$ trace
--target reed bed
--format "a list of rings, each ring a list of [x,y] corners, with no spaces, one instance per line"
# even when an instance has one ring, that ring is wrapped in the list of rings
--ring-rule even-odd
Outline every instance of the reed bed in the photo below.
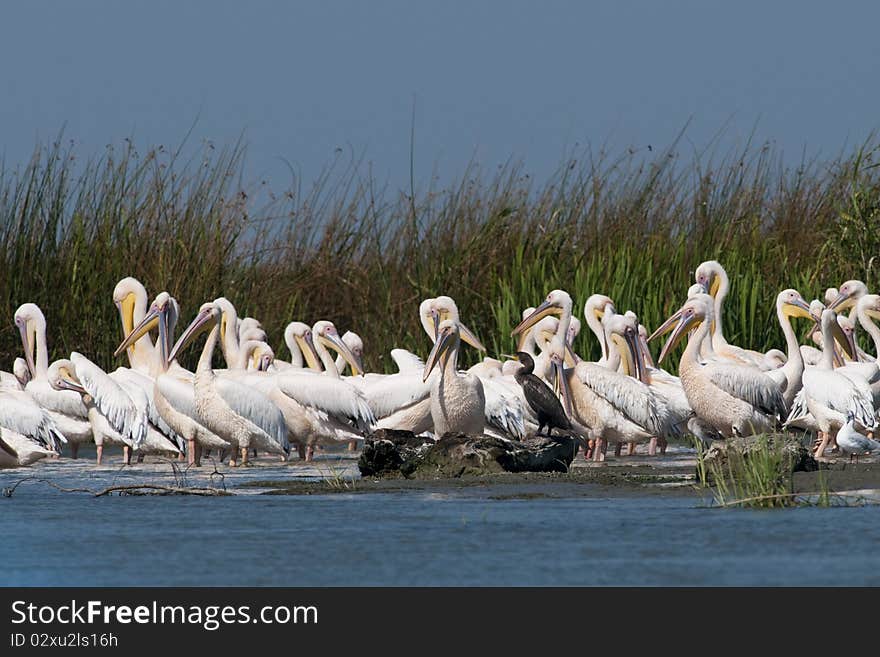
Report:
[[[378,371],[391,370],[388,350],[397,345],[425,353],[428,345],[415,316],[420,299],[444,293],[456,298],[464,320],[497,355],[514,348],[509,333],[526,305],[535,305],[555,286],[569,290],[580,309],[588,294],[602,291],[616,300],[619,310],[632,309],[652,328],[680,304],[698,263],[712,257],[722,262],[733,279],[726,308],[725,329],[733,342],[761,350],[782,344],[772,304],[778,290],[795,286],[809,299],[849,278],[861,278],[872,288],[878,284],[876,255],[880,252],[880,179],[877,168],[878,146],[872,138],[853,152],[829,160],[805,159],[796,166],[784,166],[782,156],[767,144],[750,144],[729,153],[690,152],[677,142],[664,151],[630,150],[617,154],[583,149],[565,161],[548,181],[536,181],[516,162],[488,172],[473,163],[455,184],[400,191],[379,183],[360,160],[343,154],[307,189],[273,190],[267,183],[244,180],[244,145],[187,144],[175,149],[158,146],[141,152],[130,140],[110,147],[97,158],[81,161],[75,145],[61,139],[36,149],[32,160],[20,166],[0,164],[0,317],[7,318],[0,334],[0,367],[7,370],[21,349],[11,318],[16,307],[27,300],[40,304],[46,315],[53,359],[78,349],[108,368],[121,334],[111,295],[115,283],[126,274],[140,278],[152,295],[165,288],[180,301],[185,322],[202,302],[225,294],[242,314],[260,318],[280,356],[285,356],[280,335],[289,320],[333,319],[341,331],[353,328],[365,339],[367,366]],[[598,356],[598,346],[585,330],[576,344],[582,354]]]

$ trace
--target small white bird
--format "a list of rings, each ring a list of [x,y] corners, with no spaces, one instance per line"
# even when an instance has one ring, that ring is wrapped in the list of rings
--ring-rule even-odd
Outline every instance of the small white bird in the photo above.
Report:
[[[860,455],[868,452],[880,451],[880,442],[873,440],[858,432],[854,426],[855,415],[851,411],[847,416],[847,420],[838,433],[836,438],[837,444],[842,453],[849,453],[851,463],[854,456],[857,464]]]

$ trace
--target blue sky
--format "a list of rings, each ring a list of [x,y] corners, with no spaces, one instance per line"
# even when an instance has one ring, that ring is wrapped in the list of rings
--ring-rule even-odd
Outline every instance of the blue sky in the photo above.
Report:
[[[538,178],[549,176],[568,149],[585,144],[625,147],[667,146],[688,121],[687,139],[701,149],[722,129],[721,150],[754,134],[760,141],[771,140],[794,162],[803,151],[829,157],[865,139],[880,124],[878,79],[880,2],[655,1],[541,2],[374,1],[269,2],[263,1],[5,2],[0,30],[0,150],[8,166],[26,161],[36,142],[53,138],[62,126],[82,156],[100,153],[104,145],[132,135],[139,146],[177,144],[196,121],[193,139],[230,143],[243,136],[248,146],[248,176],[281,187],[289,183],[288,161],[307,183],[342,149],[363,156],[376,175],[397,188],[409,185],[410,122],[415,107],[415,177],[423,183],[435,170],[443,181],[457,177],[473,158],[488,170],[512,157]]]

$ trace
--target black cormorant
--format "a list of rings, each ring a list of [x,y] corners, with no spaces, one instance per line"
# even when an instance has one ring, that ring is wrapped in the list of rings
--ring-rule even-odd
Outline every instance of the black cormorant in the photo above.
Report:
[[[564,431],[572,431],[572,425],[564,410],[560,401],[545,382],[533,373],[534,363],[532,356],[525,352],[517,352],[516,357],[523,366],[513,375],[522,388],[526,400],[536,415],[539,424],[537,435],[541,435],[542,427],[547,426],[547,436],[552,438],[552,429],[557,428]]]

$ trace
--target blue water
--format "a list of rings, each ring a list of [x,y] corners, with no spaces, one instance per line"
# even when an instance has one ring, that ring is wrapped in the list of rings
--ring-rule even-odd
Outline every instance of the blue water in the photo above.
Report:
[[[12,498],[0,498],[0,585],[159,585],[283,585],[880,585],[880,507],[762,511],[705,509],[693,498],[649,498],[492,500],[486,492],[365,494],[316,496],[247,496],[223,498],[165,497],[105,497],[63,494],[35,484],[19,488]]]

